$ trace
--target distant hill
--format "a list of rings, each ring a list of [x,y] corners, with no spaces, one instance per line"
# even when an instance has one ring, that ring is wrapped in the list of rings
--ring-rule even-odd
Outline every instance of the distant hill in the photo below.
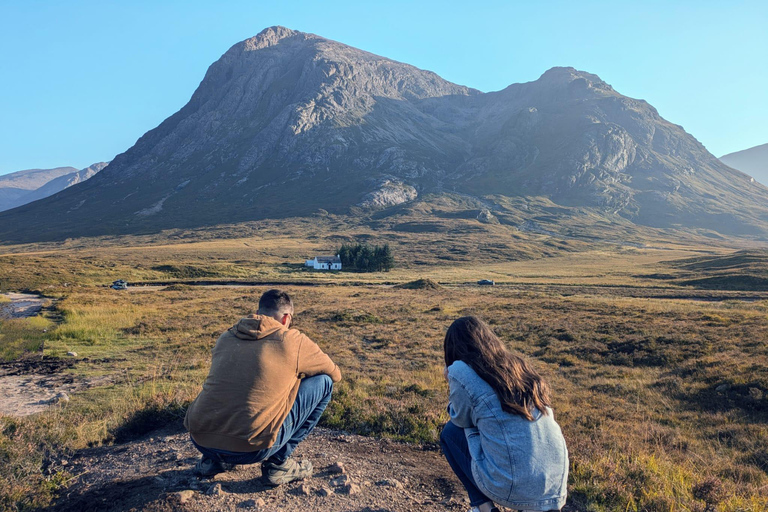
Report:
[[[768,143],[744,150],[728,154],[720,157],[721,161],[732,168],[737,169],[753,177],[762,184],[768,184]]]
[[[60,167],[52,169],[32,169],[19,171],[0,176],[0,211],[12,208],[15,203],[23,196],[39,188],[53,179],[78,171],[72,167]]]
[[[520,229],[545,233],[553,229],[559,206],[580,215],[601,217],[605,225],[627,222],[650,227],[714,230],[727,235],[768,236],[768,189],[719,161],[681,127],[668,122],[647,102],[623,96],[594,74],[565,67],[550,69],[534,82],[512,85],[499,92],[485,93],[444,80],[435,74],[314,35],[274,26],[232,47],[210,67],[190,101],[91,179],[49,198],[0,214],[0,241],[45,240],[90,235],[148,232],[177,227],[187,228],[270,218],[305,217],[319,211],[363,217],[375,211],[379,221],[393,206],[451,193],[476,198],[485,205],[475,222],[493,222],[513,202]],[[552,202],[553,208],[530,213],[527,204]]]
[[[51,169],[34,169],[20,171],[0,176],[0,211],[8,210],[52,195],[80,182],[87,180],[106,167],[107,163],[100,162],[81,170],[70,167],[63,167]]]
[[[693,258],[676,260],[667,262],[668,266],[677,274],[658,276],[667,282],[704,289],[714,289],[756,291],[768,291],[768,250],[751,249],[739,251],[727,255],[701,256]]]

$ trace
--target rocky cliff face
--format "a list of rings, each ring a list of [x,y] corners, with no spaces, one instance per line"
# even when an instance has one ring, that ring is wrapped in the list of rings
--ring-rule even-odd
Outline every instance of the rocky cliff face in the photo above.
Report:
[[[364,196],[363,201],[358,205],[364,207],[381,208],[401,204],[416,199],[418,195],[417,191],[413,186],[407,185],[398,180],[385,179],[380,182],[378,188]]]
[[[320,208],[342,214],[355,204],[377,209],[412,200],[425,193],[457,192],[470,195],[545,196],[560,204],[587,207],[649,225],[704,227],[738,233],[763,233],[766,228],[768,190],[719,162],[680,127],[667,122],[646,102],[624,97],[595,75],[568,68],[554,68],[535,81],[487,94],[445,81],[435,74],[310,34],[274,27],[234,46],[212,65],[188,104],[146,135],[94,178],[17,214],[45,220],[33,232],[60,236],[140,231],[309,214]],[[18,230],[0,228],[2,239],[18,239]],[[0,216],[0,225],[12,225]]]
[[[552,68],[534,82],[513,85],[502,91],[464,99],[467,123],[463,137],[471,142],[471,154],[448,178],[474,194],[498,193],[508,195],[546,196],[563,205],[589,207],[616,214],[641,224],[659,227],[678,226],[709,228],[732,234],[756,233],[765,230],[768,189],[753,182],[747,176],[724,165],[681,127],[664,120],[648,102],[623,96],[595,75],[568,68]]]

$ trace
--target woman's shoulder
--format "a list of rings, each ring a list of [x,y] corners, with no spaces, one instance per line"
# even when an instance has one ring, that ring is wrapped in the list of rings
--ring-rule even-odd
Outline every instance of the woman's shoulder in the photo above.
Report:
[[[448,377],[461,381],[467,380],[477,376],[474,370],[467,364],[463,361],[459,360],[455,360],[448,368]]]
[[[448,367],[448,373],[449,383],[451,380],[456,381],[466,388],[469,391],[479,392],[482,393],[490,389],[489,385],[479,376],[471,366],[461,360],[457,360]]]

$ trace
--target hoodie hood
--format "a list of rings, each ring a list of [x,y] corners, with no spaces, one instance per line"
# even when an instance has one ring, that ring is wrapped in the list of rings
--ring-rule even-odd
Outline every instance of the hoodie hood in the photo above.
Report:
[[[251,315],[242,319],[230,329],[230,332],[239,339],[248,340],[260,340],[278,331],[283,330],[288,331],[286,327],[272,317],[261,315]]]

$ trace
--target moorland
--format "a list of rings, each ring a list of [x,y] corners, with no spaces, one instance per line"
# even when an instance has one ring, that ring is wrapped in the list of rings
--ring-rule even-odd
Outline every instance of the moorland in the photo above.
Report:
[[[506,226],[453,218],[451,230],[408,231],[365,227],[348,219],[330,215],[288,223],[266,222],[199,230],[0,247],[0,284],[3,290],[39,292],[52,301],[39,318],[4,320],[0,326],[0,356],[5,361],[28,361],[31,371],[57,361],[56,372],[87,384],[41,414],[0,417],[0,505],[7,509],[42,508],[76,480],[76,475],[59,462],[88,447],[123,443],[161,428],[180,425],[186,407],[200,389],[217,335],[254,309],[262,292],[277,285],[291,292],[297,304],[296,323],[342,366],[345,376],[321,422],[327,428],[409,442],[434,443],[445,420],[446,385],[442,378],[442,340],[448,324],[460,315],[476,314],[487,320],[510,348],[530,359],[552,384],[556,414],[571,451],[570,506],[583,511],[762,511],[768,507],[768,358],[765,350],[768,331],[768,253],[741,242],[676,236],[674,232],[656,233],[653,243],[634,242],[625,244],[510,230]],[[351,240],[391,244],[397,268],[381,273],[319,273],[303,267],[304,258],[326,253]],[[132,283],[128,290],[112,290],[106,286],[118,277]],[[478,279],[493,279],[497,286],[478,287]]]
[[[189,102],[88,180],[49,197],[0,214],[0,291],[37,293],[48,302],[40,316],[0,320],[0,389],[8,415],[0,416],[0,509],[68,508],[67,496],[83,479],[75,459],[89,450],[123,450],[158,432],[182,445],[181,418],[205,379],[215,338],[242,316],[254,311],[260,294],[271,286],[288,289],[297,303],[296,323],[339,363],[345,376],[322,420],[324,428],[433,448],[445,420],[446,385],[442,377],[442,339],[447,326],[458,316],[474,313],[486,319],[509,347],[530,359],[552,384],[555,410],[571,451],[568,512],[765,511],[768,507],[768,315],[768,188],[717,160],[703,145],[644,101],[623,96],[596,75],[571,68],[553,68],[534,81],[488,94],[449,82],[432,73],[317,36],[274,26],[233,46],[211,66]],[[304,260],[357,242],[390,246],[396,263],[392,271],[318,273],[304,267]],[[44,411],[25,415],[25,403],[7,408],[10,398],[44,387],[46,394],[29,400]],[[141,468],[161,453],[147,441]],[[126,291],[107,287],[117,278],[130,282]],[[434,474],[439,454],[424,456]],[[98,509],[86,493],[79,503]]]

